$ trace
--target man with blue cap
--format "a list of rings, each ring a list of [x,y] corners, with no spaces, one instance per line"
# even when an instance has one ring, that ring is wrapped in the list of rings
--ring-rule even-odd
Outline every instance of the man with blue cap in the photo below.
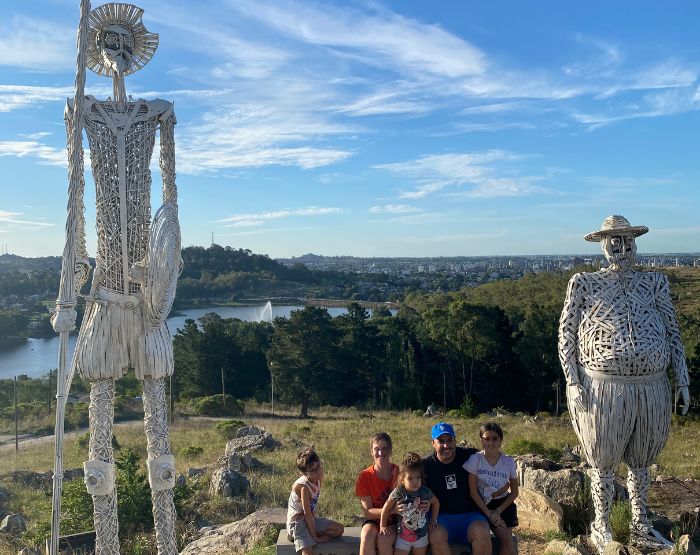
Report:
[[[491,555],[492,550],[488,520],[479,510],[470,496],[468,474],[463,464],[478,450],[472,448],[457,447],[453,425],[445,422],[439,422],[432,427],[431,435],[434,452],[423,460],[426,486],[432,490],[440,502],[440,511],[437,529],[430,534],[430,546],[432,555],[450,555],[450,543],[470,543],[473,555]]]

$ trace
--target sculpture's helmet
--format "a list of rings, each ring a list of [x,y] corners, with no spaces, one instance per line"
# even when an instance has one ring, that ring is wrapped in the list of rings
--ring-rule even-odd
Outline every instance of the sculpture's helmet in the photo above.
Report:
[[[143,9],[130,4],[116,3],[109,3],[98,7],[90,12],[89,20],[87,66],[97,74],[109,76],[116,75],[125,76],[141,69],[152,57],[158,46],[158,35],[147,30],[142,21]]]

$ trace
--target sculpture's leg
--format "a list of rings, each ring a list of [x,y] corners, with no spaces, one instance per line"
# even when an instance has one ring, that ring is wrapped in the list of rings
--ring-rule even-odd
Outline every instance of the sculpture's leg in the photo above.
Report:
[[[89,462],[85,463],[85,479],[88,490],[92,495],[94,507],[94,521],[96,533],[96,555],[119,555],[118,521],[117,512],[117,494],[114,482],[114,461],[112,445],[115,385],[113,379],[102,379],[91,383],[89,413],[90,438],[89,445]]]
[[[649,469],[645,468],[629,468],[627,479],[627,487],[629,495],[631,507],[632,517],[631,527],[644,534],[649,534],[651,527],[647,516],[648,494],[650,483]]]
[[[158,551],[159,555],[177,555],[178,551],[175,538],[175,529],[176,513],[173,499],[174,473],[174,460],[171,454],[169,442],[165,389],[164,380],[145,377],[143,383],[144,418],[147,443],[149,477],[152,493],[153,511]]]
[[[591,491],[595,512],[595,518],[591,526],[591,538],[598,551],[602,553],[606,545],[612,541],[612,535],[609,523],[609,518],[614,492],[614,470],[602,470],[597,468],[593,468],[591,474]]]
[[[671,418],[671,393],[667,378],[663,377],[650,383],[635,384],[636,395],[639,400],[639,407],[635,429],[626,448],[624,459],[629,468],[627,483],[632,512],[632,520],[630,524],[633,542],[640,546],[672,545],[659,532],[653,529],[648,517],[648,492],[651,484],[649,468],[663,448],[669,434]]]

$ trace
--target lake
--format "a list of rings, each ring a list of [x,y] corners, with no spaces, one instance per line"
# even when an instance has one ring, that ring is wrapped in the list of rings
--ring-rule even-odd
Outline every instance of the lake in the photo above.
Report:
[[[38,377],[57,367],[59,338],[57,336],[47,339],[29,338],[26,342],[16,346],[0,350],[0,379],[7,378],[23,374],[33,377]],[[180,310],[178,314],[167,319],[167,325],[173,336],[179,328],[183,328],[186,319],[197,319],[208,313],[215,312],[223,318],[236,318],[246,321],[259,321],[264,306],[215,306],[214,307],[196,308]],[[272,306],[272,317],[284,316],[288,317],[291,311],[304,308],[303,306]],[[332,317],[347,313],[346,308],[342,307],[326,308]],[[69,353],[72,354],[78,334],[69,336]]]

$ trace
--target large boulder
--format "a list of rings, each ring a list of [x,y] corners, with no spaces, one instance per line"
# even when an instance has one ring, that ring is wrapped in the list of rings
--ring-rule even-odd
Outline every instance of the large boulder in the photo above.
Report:
[[[522,459],[517,460],[517,472],[521,486],[543,493],[555,500],[561,505],[574,505],[582,496],[584,491],[586,474],[583,470],[557,467],[555,463],[542,458]]]
[[[239,555],[249,552],[256,543],[269,536],[272,529],[277,530],[284,528],[286,519],[286,509],[280,508],[259,510],[239,521],[207,530],[203,536],[187,545],[180,555]]]
[[[15,513],[5,516],[0,525],[0,532],[15,535],[19,535],[27,530],[27,525],[26,520],[20,513]]]
[[[593,516],[593,510],[586,484],[587,478],[587,471],[581,466],[573,468],[563,468],[559,465],[537,455],[531,455],[522,457],[518,457],[516,465],[520,486],[542,493],[556,501],[562,508],[564,521],[563,525],[567,529],[579,527],[580,523],[592,520]]]
[[[226,467],[223,467],[216,470],[212,475],[210,483],[209,492],[211,496],[235,497],[247,494],[250,487],[250,483],[247,477],[236,471]]]
[[[519,525],[519,530],[528,531],[539,533],[558,532],[563,532],[563,512],[561,507],[556,501],[541,493],[527,488],[521,488],[517,501]]]
[[[226,457],[233,453],[241,453],[245,451],[251,451],[259,449],[274,449],[282,445],[273,438],[271,434],[264,430],[257,430],[261,433],[255,433],[229,440],[226,445],[225,452]]]
[[[220,458],[219,463],[223,466],[225,466],[232,470],[239,472],[245,472],[251,470],[265,468],[265,464],[258,459],[252,456],[249,450],[242,453],[235,451],[232,452]]]

